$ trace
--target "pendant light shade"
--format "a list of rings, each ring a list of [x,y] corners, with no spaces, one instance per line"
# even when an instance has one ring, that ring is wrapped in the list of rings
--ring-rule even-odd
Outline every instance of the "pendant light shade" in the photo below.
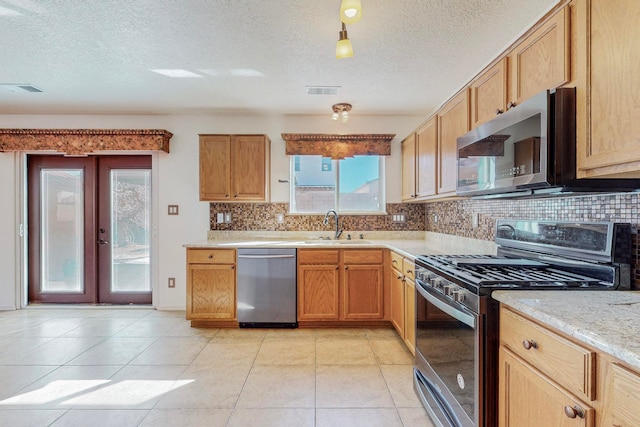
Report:
[[[336,58],[339,59],[351,57],[353,56],[353,48],[351,42],[347,36],[347,32],[345,24],[343,22],[342,27],[342,31],[339,32],[339,39],[336,46]]]
[[[348,24],[354,24],[360,21],[362,14],[362,9],[361,0],[342,0],[340,10],[340,16],[343,23]]]

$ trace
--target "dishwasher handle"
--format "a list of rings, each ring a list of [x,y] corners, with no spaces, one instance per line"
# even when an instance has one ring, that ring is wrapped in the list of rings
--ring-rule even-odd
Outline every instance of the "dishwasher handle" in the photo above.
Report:
[[[274,259],[291,258],[295,258],[295,256],[293,255],[238,255],[238,258],[253,259]]]

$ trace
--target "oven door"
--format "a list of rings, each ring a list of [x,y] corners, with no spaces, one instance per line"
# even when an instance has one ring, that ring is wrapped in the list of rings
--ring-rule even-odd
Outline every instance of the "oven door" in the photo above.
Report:
[[[414,387],[436,426],[451,427],[480,426],[479,383],[479,360],[480,334],[478,333],[480,316],[450,301],[436,291],[424,286],[417,279],[416,284],[416,364],[414,371]]]

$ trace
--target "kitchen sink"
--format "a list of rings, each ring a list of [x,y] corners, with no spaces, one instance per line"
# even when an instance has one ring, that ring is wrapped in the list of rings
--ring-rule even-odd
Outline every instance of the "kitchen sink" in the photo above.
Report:
[[[310,240],[302,242],[303,244],[308,245],[347,245],[351,244],[352,245],[371,244],[371,241],[358,239],[356,240],[323,240],[319,239],[317,240]]]

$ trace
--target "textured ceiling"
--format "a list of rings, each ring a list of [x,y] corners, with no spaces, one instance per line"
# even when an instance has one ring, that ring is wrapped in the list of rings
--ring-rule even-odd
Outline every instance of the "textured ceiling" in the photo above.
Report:
[[[340,28],[338,0],[0,0],[0,83],[30,84],[42,89],[43,93],[16,93],[0,88],[0,113],[139,114],[245,113],[266,114],[328,114],[334,102],[350,102],[359,114],[427,115],[441,104],[529,26],[554,5],[558,0],[363,0],[363,20],[347,28],[355,53],[353,58],[336,60],[335,46]],[[341,86],[338,95],[306,95],[307,85]],[[150,71],[154,69],[185,69],[201,76],[194,78],[173,78]]]

